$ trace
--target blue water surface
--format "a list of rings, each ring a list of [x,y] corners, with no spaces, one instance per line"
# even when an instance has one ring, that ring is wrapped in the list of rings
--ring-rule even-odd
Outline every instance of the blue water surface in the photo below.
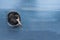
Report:
[[[6,10],[1,10],[0,13],[0,40],[60,40],[60,18],[59,20],[60,16],[59,17],[60,13],[59,15],[60,12],[58,11],[31,11],[19,10],[15,10],[20,14],[21,18],[22,22],[21,20],[22,24],[22,29],[20,28],[16,28],[14,29],[10,28],[10,27],[7,22],[7,14],[8,14],[10,10],[8,10],[4,9]]]
[[[3,1],[5,0],[0,0],[0,40],[60,40],[60,8],[59,3],[60,5],[60,0],[7,0]],[[9,26],[7,20],[7,16],[9,12],[12,12],[10,11],[15,11],[19,13],[21,17],[22,28],[18,28],[20,27],[14,29]]]

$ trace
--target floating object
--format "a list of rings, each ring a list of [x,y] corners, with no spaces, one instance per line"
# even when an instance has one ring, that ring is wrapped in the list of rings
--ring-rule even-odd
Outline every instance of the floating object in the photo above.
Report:
[[[22,25],[21,22],[21,18],[19,14],[17,12],[13,11],[11,12],[9,12],[8,17],[8,22],[9,26],[13,27],[17,27]]]

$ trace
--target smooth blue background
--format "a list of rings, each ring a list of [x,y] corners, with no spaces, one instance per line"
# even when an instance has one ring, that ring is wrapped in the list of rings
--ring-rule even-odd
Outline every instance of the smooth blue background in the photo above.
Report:
[[[60,40],[60,0],[0,0],[0,40]],[[15,11],[19,13],[21,17],[22,22],[21,20],[22,24],[22,29],[20,28],[13,29],[11,28],[10,27],[7,23],[7,16],[9,12],[12,12],[10,11]]]

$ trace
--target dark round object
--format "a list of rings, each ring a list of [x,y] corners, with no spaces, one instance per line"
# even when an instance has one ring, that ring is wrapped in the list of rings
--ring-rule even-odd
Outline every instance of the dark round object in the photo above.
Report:
[[[21,17],[20,17],[19,13],[12,11],[14,12],[9,12],[8,15],[8,23],[11,25],[16,26],[14,25],[18,26],[17,23],[18,25],[18,21],[16,19],[20,18],[19,19],[19,21],[21,21]]]

